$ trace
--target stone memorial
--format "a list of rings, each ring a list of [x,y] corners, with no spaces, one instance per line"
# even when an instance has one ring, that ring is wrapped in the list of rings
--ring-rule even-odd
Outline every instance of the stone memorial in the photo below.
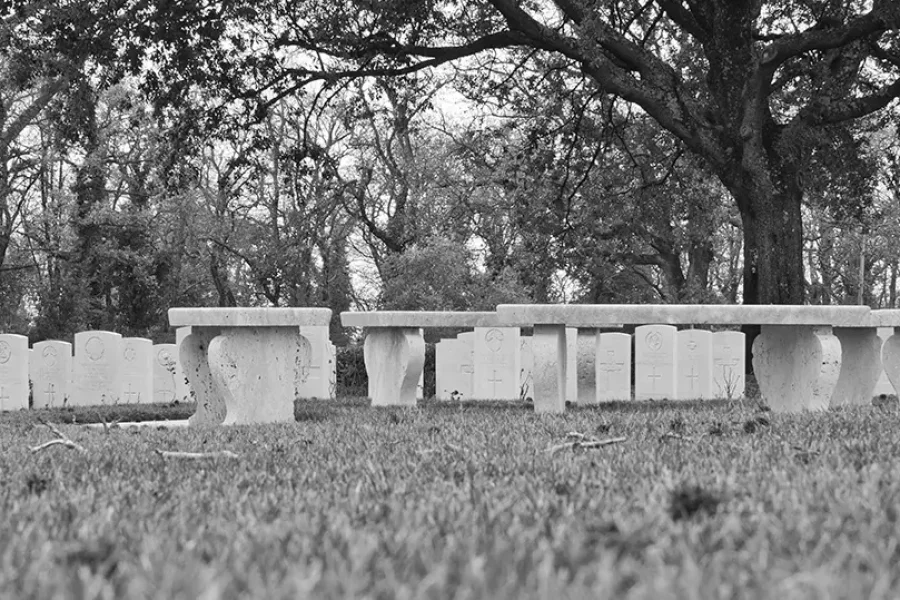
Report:
[[[873,395],[877,397],[884,395],[888,396],[897,394],[887,375],[887,371],[882,368],[874,390]],[[882,340],[882,348],[885,341],[891,337],[894,333],[894,329],[891,327],[877,327],[877,335]]]
[[[176,382],[179,377],[183,378],[177,356],[177,344],[156,344],[152,346],[153,396],[153,403],[171,403],[177,399]]]
[[[197,400],[192,396],[185,372],[184,364],[181,359],[181,342],[191,334],[191,327],[187,326],[185,327],[178,327],[176,330],[176,344],[175,359],[178,365],[178,370],[176,374],[175,389],[176,399],[180,402],[194,402]]]
[[[29,406],[29,358],[28,337],[15,334],[0,334],[0,411],[27,410]]]
[[[107,331],[85,331],[74,334],[73,389],[70,395],[70,405],[77,406],[110,405],[119,403],[122,393],[122,339],[120,334]]]
[[[577,329],[577,338],[575,349],[576,358],[574,367],[577,393],[577,402],[582,405],[593,404],[597,402],[596,376],[596,360],[597,330],[588,328]]]
[[[615,332],[604,332],[596,335],[596,394],[597,402],[622,401],[631,399],[631,372],[632,338],[630,334]]]
[[[471,368],[471,351],[464,341],[456,339],[444,339],[435,344],[435,374],[436,394],[437,400],[454,400],[469,399],[470,393],[464,396],[464,391],[470,391],[470,374],[463,374],[462,369],[463,365],[468,364]],[[467,385],[467,390],[461,390],[462,385]]]
[[[676,372],[677,354],[675,339],[677,331],[674,326],[653,324],[638,326],[635,330],[634,338],[635,348],[635,398],[639,400],[657,399],[677,399],[677,376]]]
[[[565,327],[566,349],[566,355],[567,359],[566,366],[566,401],[573,404],[578,403],[578,389],[577,352],[578,328]]]
[[[525,400],[529,399],[533,402],[532,390],[533,386],[533,376],[534,358],[532,348],[532,340],[530,336],[520,336],[520,399]]]
[[[742,397],[745,391],[746,354],[745,333],[737,331],[720,331],[712,334],[713,359],[713,396],[717,398],[734,399]]]
[[[122,350],[121,360],[122,370],[122,393],[120,397],[120,403],[127,404],[152,403],[154,398],[153,385],[154,362],[153,345],[152,341],[148,339],[135,337],[122,338],[121,346]]]
[[[69,392],[71,387],[72,363],[72,344],[62,341],[50,340],[34,343],[32,351],[32,363],[31,367],[33,408],[42,408],[59,407],[67,405]]]
[[[518,328],[496,327],[475,327],[474,332],[474,382],[473,397],[477,399],[518,399],[520,391],[520,337]]]
[[[327,345],[329,364],[330,364],[329,377],[329,383],[328,387],[330,399],[335,399],[337,396],[337,365],[336,346],[329,341]]]
[[[695,400],[710,399],[714,397],[712,376],[713,372],[712,332],[706,330],[694,329],[686,329],[677,332],[676,336],[677,350],[677,399],[684,400]]]
[[[307,340],[307,344],[301,343],[304,356],[297,392],[297,396],[301,398],[311,398],[326,399],[331,397],[330,382],[330,373],[332,369],[329,348],[330,343],[329,334],[329,326],[300,326],[300,334]]]

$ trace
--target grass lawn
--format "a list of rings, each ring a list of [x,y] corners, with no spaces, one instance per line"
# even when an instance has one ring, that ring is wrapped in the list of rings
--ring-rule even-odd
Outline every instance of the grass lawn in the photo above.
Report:
[[[296,423],[273,426],[236,426],[211,429],[89,428],[71,424],[97,419],[97,409],[0,413],[0,598],[304,598],[899,598],[900,590],[900,408],[894,403],[809,415],[773,415],[739,403],[635,403],[572,409],[560,416],[537,416],[525,406],[426,403],[417,410],[373,409],[364,401],[298,402]],[[85,452],[58,445],[34,452],[31,448],[58,436],[38,418],[59,423],[58,429]],[[147,418],[185,418],[193,408],[159,406]],[[198,459],[161,456],[157,450],[238,454]],[[132,419],[131,408],[108,408],[103,420]],[[620,440],[603,446],[590,441]]]

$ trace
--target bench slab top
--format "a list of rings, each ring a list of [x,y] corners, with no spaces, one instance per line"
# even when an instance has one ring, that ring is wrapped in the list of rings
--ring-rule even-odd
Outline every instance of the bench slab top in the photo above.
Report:
[[[877,310],[872,310],[868,318],[870,325],[876,327],[900,327],[900,309],[875,309]]]
[[[418,328],[443,327],[498,327],[504,325],[495,312],[439,311],[380,311],[358,312],[349,311],[341,313],[341,322],[344,327],[395,327]]]
[[[332,313],[331,309],[325,308],[237,307],[217,308],[171,308],[168,312],[170,326],[194,326],[245,327],[249,326],[262,327],[314,326],[329,325]]]
[[[746,305],[681,305],[565,304],[548,305],[507,304],[498,306],[497,314],[504,323],[521,326],[564,324],[571,327],[595,327],[612,323],[625,324],[634,324],[767,325],[828,325],[841,327],[868,326],[869,307],[863,306]]]

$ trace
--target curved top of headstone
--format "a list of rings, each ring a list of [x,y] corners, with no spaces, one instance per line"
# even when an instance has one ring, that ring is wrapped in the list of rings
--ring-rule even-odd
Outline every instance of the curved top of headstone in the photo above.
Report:
[[[168,312],[170,326],[215,326],[228,327],[251,326],[303,326],[326,325],[330,323],[332,312],[329,308],[266,307],[217,307],[215,308],[170,308]]]
[[[541,324],[564,324],[571,327],[598,327],[613,323],[636,324],[768,325],[808,325],[859,326],[866,324],[870,309],[866,306],[747,305],[666,305],[660,304],[638,305],[612,304],[503,304],[497,306],[497,314],[502,321],[511,325],[526,326]]]
[[[344,327],[402,327],[417,328],[440,327],[495,327],[504,325],[495,312],[441,311],[383,311],[353,312],[341,312],[341,322]]]

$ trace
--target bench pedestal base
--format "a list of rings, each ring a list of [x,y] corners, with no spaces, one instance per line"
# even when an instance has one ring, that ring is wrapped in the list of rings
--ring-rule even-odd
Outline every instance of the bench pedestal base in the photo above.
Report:
[[[368,396],[372,399],[372,406],[416,406],[416,389],[424,367],[425,345],[420,328],[380,327],[372,327],[368,331],[364,344],[364,358],[368,375]]]
[[[294,418],[294,403],[298,383],[309,366],[311,355],[309,340],[300,334],[298,327],[202,327],[194,326],[191,333],[182,343],[180,355],[188,383],[197,404],[197,411],[189,420],[191,426],[283,422],[292,422]]]

